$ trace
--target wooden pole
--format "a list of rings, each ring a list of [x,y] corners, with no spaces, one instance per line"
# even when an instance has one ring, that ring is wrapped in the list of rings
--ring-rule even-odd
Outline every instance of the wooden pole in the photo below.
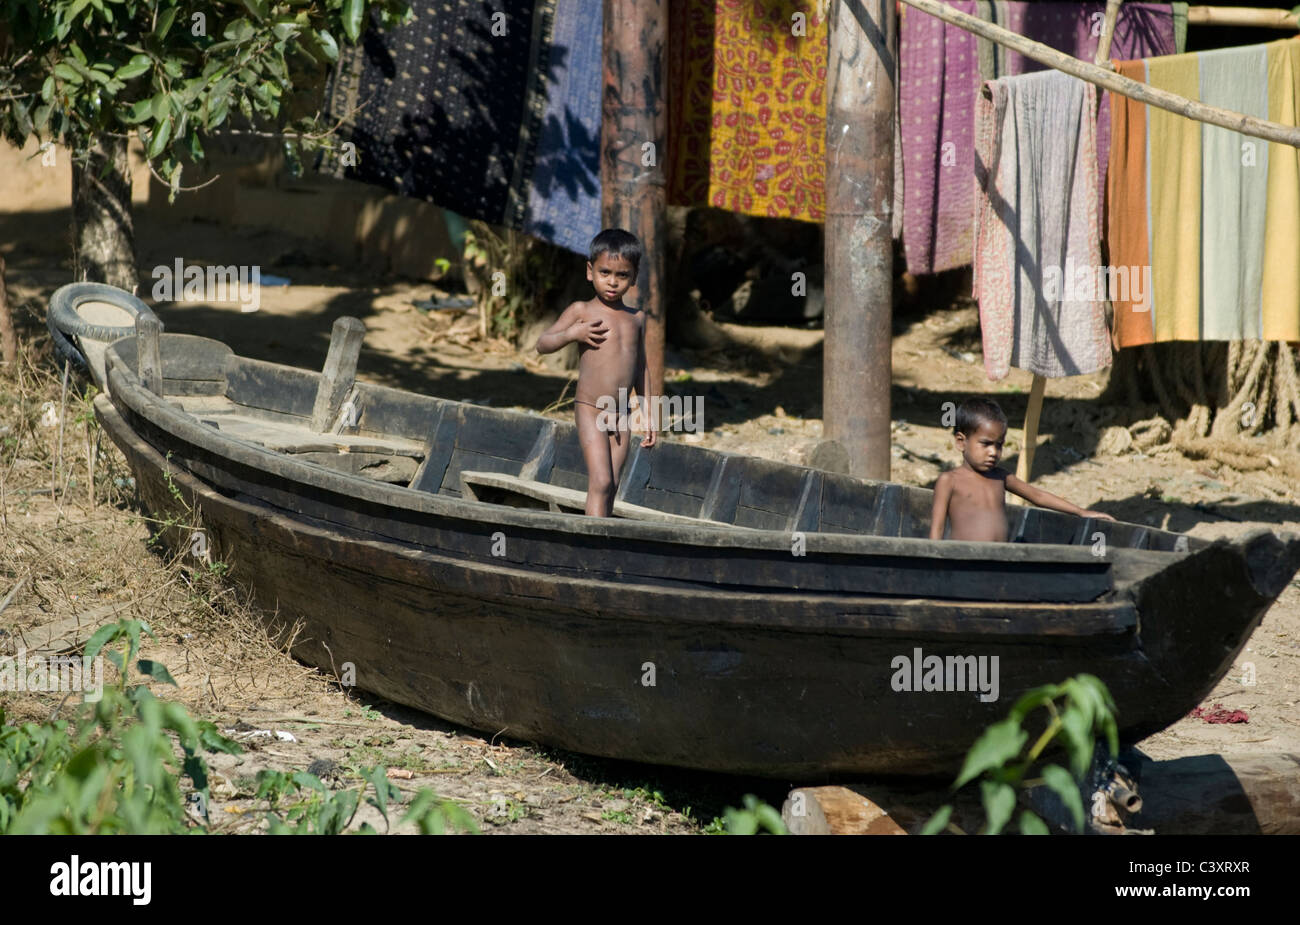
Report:
[[[1012,49],[1029,58],[1123,96],[1199,121],[1251,136],[1300,148],[1300,127],[1281,124],[1194,101],[1125,77],[1097,65],[1086,62],[961,12],[937,0],[900,0],[905,4],[934,16],[952,25]]]
[[[602,217],[604,226],[625,228],[640,239],[644,252],[637,285],[628,299],[646,312],[646,355],[653,395],[662,395],[666,278],[666,185],[663,167],[666,141],[666,47],[668,0],[603,0],[603,90],[601,146]]]
[[[897,53],[896,5],[893,0],[837,0],[830,23],[827,76],[824,372],[823,383],[825,438],[847,462],[851,475],[887,481],[890,475],[890,417],[893,258],[892,241],[893,166]]]
[[[1221,25],[1287,29],[1300,29],[1300,22],[1295,14],[1282,9],[1217,7],[1213,6],[1189,6],[1188,11],[1188,23],[1198,25]]]
[[[5,272],[6,266],[4,258],[0,256],[0,356],[6,365],[13,366],[17,361],[17,339],[7,295],[5,279]]]
[[[1018,477],[1027,482],[1031,479],[1033,461],[1038,440],[1038,429],[1045,388],[1045,378],[1035,372],[1031,388],[1025,422],[1022,450],[1018,461],[1017,472]],[[1107,4],[1094,62],[1097,66],[1104,66],[1108,64],[1113,35],[1121,0],[1107,0]]]

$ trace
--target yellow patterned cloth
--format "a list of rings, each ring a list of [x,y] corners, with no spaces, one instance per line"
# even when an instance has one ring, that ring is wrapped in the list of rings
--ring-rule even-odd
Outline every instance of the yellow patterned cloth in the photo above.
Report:
[[[821,222],[824,218],[824,159],[827,22],[814,3],[807,12],[785,0],[670,0],[669,198],[675,205],[706,205],[757,216],[790,218]]]

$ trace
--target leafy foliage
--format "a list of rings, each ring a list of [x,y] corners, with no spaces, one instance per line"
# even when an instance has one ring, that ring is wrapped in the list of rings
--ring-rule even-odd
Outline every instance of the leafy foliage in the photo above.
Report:
[[[1111,755],[1118,753],[1118,736],[1114,703],[1104,683],[1090,674],[1080,674],[1058,685],[1046,685],[1025,693],[1013,706],[1007,719],[990,725],[974,743],[953,786],[954,791],[978,780],[985,817],[984,834],[1002,833],[1015,814],[1019,790],[1042,784],[1054,792],[1070,812],[1075,832],[1083,830],[1085,814],[1079,786],[1090,766],[1097,736],[1104,737]],[[1015,819],[1020,834],[1048,834],[1048,826],[1033,812],[1024,808]],[[942,806],[922,828],[922,834],[934,834],[957,828],[951,824],[952,805]],[[1050,763],[1039,768],[1039,777],[1030,779],[1029,775],[1052,744],[1063,746],[1069,769]],[[1031,734],[1024,724],[1034,710],[1044,709],[1049,717],[1044,729],[1026,751]]]
[[[19,146],[32,136],[61,143],[78,155],[100,134],[137,134],[161,176],[178,189],[183,158],[203,159],[202,137],[241,117],[244,125],[281,127],[285,97],[306,73],[320,73],[338,59],[340,41],[356,45],[372,13],[384,29],[403,22],[410,15],[405,0],[196,0],[182,4],[177,0],[0,0],[0,15],[11,39],[0,51],[0,134]],[[289,126],[292,136],[308,146],[325,134],[314,115]]]
[[[782,835],[789,834],[779,811],[770,805],[761,801],[754,794],[746,794],[743,798],[744,809],[727,808],[721,818],[722,828],[710,828],[710,834],[721,834],[740,835],[771,834]]]
[[[127,619],[99,628],[85,646],[86,658],[102,655],[118,669],[118,681],[105,685],[100,700],[83,704],[76,719],[10,726],[0,708],[0,834],[172,834],[209,832],[209,772],[202,753],[241,754],[240,745],[222,735],[212,722],[194,719],[182,705],[157,698],[144,683],[131,684],[132,667],[143,678],[175,686],[169,671],[157,661],[136,658],[143,635],[153,636],[146,623]],[[305,772],[260,771],[255,799],[264,802],[269,834],[338,834],[348,830],[362,801],[376,808],[388,826],[392,807],[403,798],[382,767],[367,767],[360,788],[331,791],[315,776]],[[415,793],[398,825],[411,821],[423,834],[479,831],[468,811],[425,788]],[[375,833],[374,827],[362,823],[357,833]]]

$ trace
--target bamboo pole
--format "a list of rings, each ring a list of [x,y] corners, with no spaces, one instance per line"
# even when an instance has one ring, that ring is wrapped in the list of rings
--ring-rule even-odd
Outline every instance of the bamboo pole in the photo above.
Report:
[[[1247,135],[1300,148],[1300,127],[1276,123],[1191,100],[1122,76],[1097,65],[1086,62],[959,11],[937,0],[900,0],[905,4],[934,16],[956,27],[998,43],[1034,60],[1125,97],[1193,119]]]
[[[1025,421],[1021,453],[1018,460],[1017,476],[1027,483],[1030,479],[1038,440],[1038,430],[1045,389],[1045,378],[1036,372],[1033,377]],[[1094,60],[1095,66],[1107,65],[1121,0],[1107,0],[1105,15]]]
[[[857,477],[888,480],[891,466],[890,403],[891,376],[893,253],[891,227],[894,169],[895,81],[897,53],[896,4],[891,0],[837,0],[829,24],[826,127],[825,300],[823,398],[826,442],[840,460],[847,456],[848,472]]]
[[[1209,6],[1189,6],[1188,11],[1188,23],[1198,25],[1220,25],[1288,29],[1300,29],[1300,23],[1295,14],[1281,9],[1257,8],[1240,8]]]

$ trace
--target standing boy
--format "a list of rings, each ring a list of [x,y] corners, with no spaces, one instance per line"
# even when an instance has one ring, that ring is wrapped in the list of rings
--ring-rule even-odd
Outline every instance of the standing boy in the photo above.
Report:
[[[964,461],[959,468],[943,472],[935,483],[930,539],[942,539],[946,521],[951,521],[950,538],[957,540],[999,542],[1006,541],[1008,528],[1005,510],[1005,491],[1010,491],[1035,505],[1080,516],[1114,520],[1113,516],[1097,511],[1085,510],[1044,490],[1032,486],[998,466],[1007,430],[1007,419],[999,406],[992,400],[975,398],[965,401],[957,410],[954,434]]]
[[[654,447],[656,438],[644,345],[645,313],[623,305],[623,297],[636,280],[643,249],[635,236],[621,229],[602,230],[591,242],[586,278],[594,284],[595,299],[571,304],[551,328],[540,336],[535,347],[540,354],[552,353],[573,342],[579,343],[579,374],[575,400],[575,414],[580,443],[589,475],[585,514],[611,517],[620,472],[629,448],[631,433],[625,417],[611,413],[619,404],[620,389],[625,396],[635,387],[639,400],[644,448]]]

